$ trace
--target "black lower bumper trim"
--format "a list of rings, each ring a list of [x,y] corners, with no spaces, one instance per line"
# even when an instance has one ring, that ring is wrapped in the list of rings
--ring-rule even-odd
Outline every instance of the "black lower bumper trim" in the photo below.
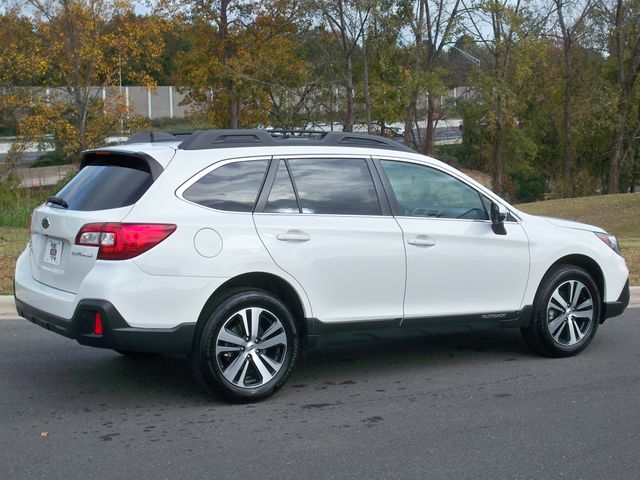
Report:
[[[26,304],[15,298],[16,308],[19,315],[44,328],[69,338],[77,340],[80,344],[102,348],[143,352],[153,352],[171,354],[190,354],[195,329],[195,323],[183,324],[167,329],[136,328],[129,325],[111,303],[101,300],[84,300],[79,303],[71,320],[55,316]],[[103,331],[102,335],[95,335],[94,330],[94,324],[96,311],[101,315]]]
[[[629,281],[628,279],[617,301],[613,302],[604,303],[603,309],[602,322],[606,319],[621,315],[624,311],[628,305],[630,300],[630,292]]]

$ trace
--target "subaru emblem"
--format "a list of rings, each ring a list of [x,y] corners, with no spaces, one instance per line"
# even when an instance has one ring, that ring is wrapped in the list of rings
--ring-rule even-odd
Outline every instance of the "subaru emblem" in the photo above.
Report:
[[[50,221],[49,219],[45,217],[42,221],[42,227],[46,229],[50,226]]]

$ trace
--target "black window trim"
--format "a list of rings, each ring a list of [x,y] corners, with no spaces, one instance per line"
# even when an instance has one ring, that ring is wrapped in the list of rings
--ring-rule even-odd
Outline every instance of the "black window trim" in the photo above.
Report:
[[[300,201],[299,194],[295,179],[292,173],[291,168],[289,164],[289,159],[282,159],[277,162],[282,162],[285,166],[288,175],[292,186],[299,214],[302,214],[303,212]],[[276,171],[277,173],[277,168]]]
[[[389,200],[383,188],[381,180],[370,155],[345,154],[322,155],[324,154],[284,155],[273,156],[260,194],[257,201],[254,209],[254,213],[269,215],[303,215],[326,216],[357,217],[389,217],[393,216]],[[289,161],[299,159],[335,160],[346,159],[357,159],[364,160],[366,164],[373,182],[376,195],[381,212],[381,214],[371,215],[347,214],[329,214],[303,213],[301,209],[301,205],[295,180],[289,165]],[[298,213],[288,213],[266,212],[264,210],[274,183],[279,161],[283,161],[286,166],[294,191],[299,211]]]
[[[390,204],[394,217],[403,218],[418,218],[428,220],[436,220],[459,221],[474,222],[491,223],[489,212],[486,212],[489,218],[488,220],[472,219],[445,218],[427,217],[415,217],[402,215],[393,189],[384,169],[381,164],[381,160],[388,161],[394,161],[419,165],[424,167],[431,168],[448,175],[458,180],[473,190],[480,196],[485,196],[491,201],[499,202],[466,181],[453,173],[440,168],[436,165],[429,164],[412,159],[382,156],[374,156],[373,161],[376,170],[382,181],[383,187]],[[504,203],[500,202],[508,211],[515,221],[507,220],[507,223],[520,223],[520,218]]]
[[[262,155],[260,156],[231,158],[217,161],[205,167],[192,176],[175,190],[174,194],[181,200],[195,206],[211,211],[228,214],[245,215],[251,215],[255,210],[259,202],[270,172],[273,157],[269,155]],[[244,162],[246,161],[267,161],[267,167],[261,183],[259,187],[257,196],[252,211],[243,212],[215,209],[186,199],[183,195],[186,190],[202,178],[218,168],[233,163]]]

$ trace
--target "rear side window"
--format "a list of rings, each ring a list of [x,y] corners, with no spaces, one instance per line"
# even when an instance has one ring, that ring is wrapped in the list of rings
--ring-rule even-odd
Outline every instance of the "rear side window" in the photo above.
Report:
[[[154,181],[151,172],[144,169],[143,162],[138,168],[131,166],[102,164],[85,166],[69,183],[55,195],[65,200],[69,206],[68,210],[89,211],[114,209],[131,205],[138,201]]]
[[[267,169],[268,160],[253,160],[230,163],[217,168],[205,175],[184,191],[183,198],[197,204],[214,209],[235,212],[252,212]]]
[[[371,174],[365,160],[361,159],[293,159],[288,161],[292,177],[296,187],[302,213],[321,214],[354,215],[381,215],[381,209]]]

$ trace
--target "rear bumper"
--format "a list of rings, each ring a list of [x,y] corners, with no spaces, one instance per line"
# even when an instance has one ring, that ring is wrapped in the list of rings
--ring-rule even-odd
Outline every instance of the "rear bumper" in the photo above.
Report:
[[[617,301],[613,302],[608,302],[604,303],[603,313],[602,318],[602,322],[607,319],[616,316],[621,315],[628,305],[630,300],[630,292],[629,281],[628,279]]]
[[[29,305],[16,298],[16,309],[19,315],[42,327],[66,337],[77,340],[80,344],[102,348],[143,352],[154,352],[172,354],[190,354],[195,329],[195,323],[182,324],[172,328],[138,328],[130,326],[111,303],[101,300],[84,300],[79,303],[71,319],[67,319],[50,314]],[[95,312],[101,313],[103,332],[100,336],[94,333]]]

